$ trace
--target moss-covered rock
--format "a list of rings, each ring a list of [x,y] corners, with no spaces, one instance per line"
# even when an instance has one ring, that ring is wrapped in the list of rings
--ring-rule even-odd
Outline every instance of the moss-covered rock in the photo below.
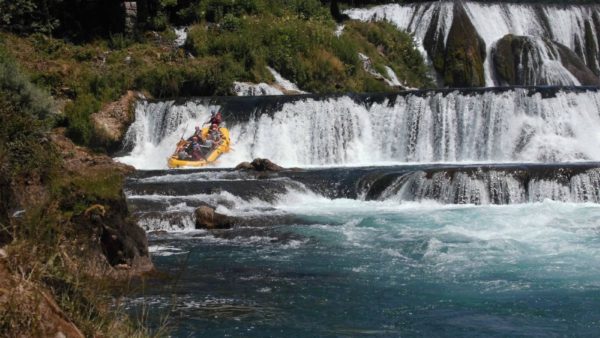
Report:
[[[492,60],[496,77],[500,84],[507,85],[542,85],[573,84],[573,77],[583,85],[600,85],[600,79],[589,69],[581,58],[567,47],[553,41],[525,36],[517,36],[509,34],[498,41],[492,50]],[[565,69],[557,69],[553,64],[547,64],[553,60],[560,62]]]
[[[434,65],[443,77],[446,86],[453,87],[480,87],[485,85],[484,66],[484,62],[486,55],[486,48],[485,43],[479,35],[470,20],[463,5],[458,4],[454,6],[454,19],[449,32],[443,59],[443,67],[440,61],[441,57],[439,48],[436,49],[435,54],[431,54],[434,61]]]

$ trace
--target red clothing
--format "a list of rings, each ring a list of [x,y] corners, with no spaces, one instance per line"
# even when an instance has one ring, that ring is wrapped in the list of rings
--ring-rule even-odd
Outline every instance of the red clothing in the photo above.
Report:
[[[222,116],[220,111],[213,116],[211,117],[209,123],[211,124],[209,125],[216,124],[218,127],[222,121]]]

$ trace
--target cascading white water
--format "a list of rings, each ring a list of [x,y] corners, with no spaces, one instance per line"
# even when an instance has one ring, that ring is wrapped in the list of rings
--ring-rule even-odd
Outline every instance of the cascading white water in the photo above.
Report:
[[[413,34],[419,48],[425,57],[429,57],[424,47],[427,32],[432,28],[436,33],[433,39],[437,41],[443,38],[442,43],[445,47],[453,18],[453,8],[457,5],[463,6],[475,28],[486,44],[487,56],[484,64],[486,85],[491,86],[497,85],[493,75],[493,67],[490,57],[491,48],[498,40],[508,34],[546,38],[565,45],[581,57],[591,69],[600,69],[600,54],[598,50],[591,53],[586,52],[586,44],[592,41],[594,46],[600,46],[597,34],[600,30],[597,26],[600,19],[600,6],[538,6],[530,4],[498,3],[491,4],[480,2],[467,1],[460,3],[442,1],[429,3],[384,5],[363,9],[351,9],[344,12],[352,18],[363,21],[386,20]],[[560,81],[566,78],[553,78],[551,83],[555,85],[571,85],[569,78],[566,82]],[[569,72],[561,65],[554,66],[563,68],[560,72]]]
[[[600,184],[600,169],[590,169],[566,180],[559,177],[525,180],[519,178],[524,172],[487,171],[483,172],[439,172],[428,176],[426,172],[419,171],[400,177],[388,187],[377,199],[381,200],[415,201],[432,200],[446,204],[511,204],[541,202],[547,199],[564,202],[585,202],[600,203],[600,197],[598,191]]]
[[[133,150],[127,155],[116,159],[140,169],[156,169],[165,168],[168,156],[174,151],[175,145],[183,136],[187,137],[194,132],[194,128],[209,120],[210,108],[208,102],[186,102],[183,106],[171,101],[151,103],[146,101],[139,101],[135,110],[135,121],[130,127],[125,138],[125,145]]]
[[[532,49],[525,49],[521,55],[518,55],[519,63],[517,67],[522,70],[518,76],[522,77],[521,84],[529,86],[551,85],[557,83],[561,84],[577,86],[581,85],[580,81],[562,65],[560,54],[556,46],[547,41],[537,37],[525,37],[525,39]]]
[[[405,30],[414,34],[415,40],[417,47],[426,58],[428,58],[424,45],[424,41],[430,26],[435,25],[435,39],[443,39],[444,46],[447,40],[453,18],[453,4],[450,2],[439,2],[437,3],[414,4],[398,5],[394,4],[378,6],[364,9],[350,9],[343,12],[348,15],[353,19],[364,21],[379,20],[386,20],[391,22],[401,29]],[[433,20],[437,17],[437,21]]]
[[[371,165],[377,163],[431,162],[504,162],[509,161],[532,162],[547,162],[581,160],[600,160],[600,93],[596,91],[559,91],[550,97],[524,89],[514,89],[498,92],[490,91],[463,93],[457,91],[448,93],[410,94],[391,96],[379,103],[365,104],[348,97],[326,98],[321,99],[303,98],[282,104],[277,111],[257,111],[242,120],[225,121],[232,137],[233,151],[223,156],[218,165],[229,166],[258,157],[268,158],[284,166],[339,165]],[[186,128],[189,136],[194,126],[208,119],[208,102],[190,101],[182,104],[171,102],[141,102],[136,109],[136,121],[127,134],[127,142],[133,146],[132,153],[118,159],[141,169],[166,168],[166,161]],[[250,111],[258,108],[251,106]]]

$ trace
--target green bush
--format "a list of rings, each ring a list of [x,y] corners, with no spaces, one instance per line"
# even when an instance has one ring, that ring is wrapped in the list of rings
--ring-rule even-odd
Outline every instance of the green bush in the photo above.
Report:
[[[322,5],[319,0],[294,0],[295,9],[296,13],[301,17],[305,19],[314,18],[324,17],[328,15],[328,10],[324,7]]]
[[[47,134],[52,124],[50,117],[52,113],[52,102],[45,93],[33,86],[17,67],[15,63],[0,49],[0,225],[7,225],[8,220],[7,205],[11,203],[11,194],[9,188],[14,180],[26,180],[30,178],[38,179],[43,182],[47,182],[55,171],[57,162],[55,153]],[[0,242],[7,239],[6,228],[0,226]]]
[[[221,24],[224,30],[232,32],[239,30],[241,26],[241,20],[237,17],[230,13],[229,13],[224,16],[224,17]]]
[[[0,92],[5,93],[11,93],[4,98],[27,114],[41,119],[45,119],[50,115],[53,110],[53,103],[49,96],[41,90],[31,84],[27,78],[20,72],[14,61],[10,59],[4,50],[0,46]]]
[[[244,16],[242,15],[256,14],[258,10],[258,5],[257,0],[209,0],[200,2],[200,13],[205,14],[201,17],[210,22],[220,22],[227,14],[231,14],[237,17]]]
[[[294,1],[273,11],[280,12],[278,17],[266,10],[259,15],[240,18],[227,13],[220,26],[196,25],[190,29],[186,49],[198,57],[229,57],[236,66],[231,72],[237,80],[255,82],[272,81],[271,75],[263,71],[266,65],[273,67],[285,77],[299,85],[299,87],[312,92],[328,92],[378,90],[388,91],[392,89],[384,84],[375,86],[373,81],[364,81],[372,75],[366,73],[358,56],[359,52],[369,55],[375,67],[382,75],[387,76],[386,66],[390,66],[409,86],[420,87],[430,85],[424,60],[415,47],[411,36],[398,30],[389,23],[368,23],[350,22],[345,32],[339,38],[334,35],[335,23],[331,18],[317,16],[325,8],[316,1]],[[306,19],[305,15],[310,15],[310,20]],[[275,1],[265,2],[272,5]]]
[[[132,41],[124,35],[120,33],[116,34],[112,34],[109,36],[108,43],[109,47],[114,50],[118,50],[123,49],[131,45]]]
[[[101,108],[101,102],[93,96],[89,94],[85,94],[77,97],[78,98],[65,106],[65,115],[67,119],[67,135],[77,143],[82,144],[89,144],[93,135],[93,128],[91,124],[90,116]]]

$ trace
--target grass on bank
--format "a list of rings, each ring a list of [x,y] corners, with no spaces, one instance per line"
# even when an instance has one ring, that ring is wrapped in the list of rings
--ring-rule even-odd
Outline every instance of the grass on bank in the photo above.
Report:
[[[148,336],[149,332],[129,319],[122,311],[113,309],[111,291],[114,281],[92,276],[93,269],[105,267],[97,238],[96,228],[82,217],[90,205],[121,199],[122,176],[111,171],[81,172],[71,176],[63,172],[60,154],[49,138],[56,119],[54,104],[47,94],[30,83],[13,60],[0,47],[0,246],[8,255],[7,259],[0,258],[0,336],[44,336],[52,333],[48,327],[56,323],[48,319],[49,314],[54,312],[51,299],[55,300],[62,313],[49,318],[67,318],[86,336]],[[13,214],[17,207],[25,209],[18,215]]]

